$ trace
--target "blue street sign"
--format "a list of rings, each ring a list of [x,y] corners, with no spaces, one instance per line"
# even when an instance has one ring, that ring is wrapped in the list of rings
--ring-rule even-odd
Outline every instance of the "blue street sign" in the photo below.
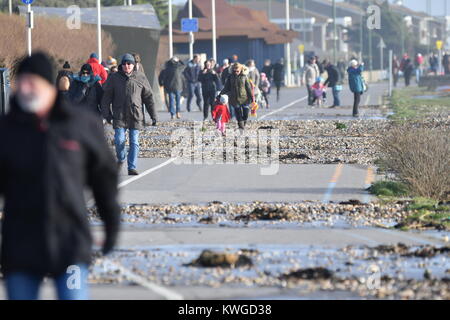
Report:
[[[198,32],[199,29],[198,24],[198,19],[196,18],[190,19],[186,18],[182,18],[184,19],[181,19],[181,31],[184,32]]]
[[[27,5],[30,4],[32,4],[34,0],[22,0],[23,3]]]

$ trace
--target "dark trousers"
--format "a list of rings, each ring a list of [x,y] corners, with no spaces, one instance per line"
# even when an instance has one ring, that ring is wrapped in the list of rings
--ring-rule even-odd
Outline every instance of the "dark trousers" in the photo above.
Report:
[[[196,98],[196,102],[199,108],[200,109],[201,109],[202,101],[202,92],[201,83],[199,82],[195,83],[189,83],[188,86],[188,93],[187,106],[187,110],[190,111],[191,109],[191,102],[195,94]]]
[[[360,102],[362,93],[360,92],[354,92],[354,97],[353,112],[353,116],[355,116],[359,115],[358,109]]]
[[[313,105],[314,98],[313,94],[312,87],[311,85],[306,85],[308,96],[308,105],[311,106]]]
[[[203,92],[203,109],[204,119],[208,119],[210,110],[212,112],[213,107],[215,98],[215,94],[213,93]]]
[[[394,87],[397,87],[397,84],[399,79],[399,75],[398,73],[394,73],[393,76],[393,81]]]
[[[404,74],[405,84],[406,87],[410,85],[411,73],[407,72],[409,73],[406,73]]]
[[[246,124],[243,122],[247,121],[250,111],[250,106],[248,105],[242,105],[238,106],[233,106],[236,118],[238,122],[239,127],[242,128]]]
[[[266,102],[266,108],[270,107],[269,106],[268,94],[270,93],[266,92],[263,92],[265,91],[261,90],[262,94],[263,97],[265,102]]]
[[[277,99],[278,102],[280,95],[281,81],[277,81],[275,80],[274,82],[276,87]]]

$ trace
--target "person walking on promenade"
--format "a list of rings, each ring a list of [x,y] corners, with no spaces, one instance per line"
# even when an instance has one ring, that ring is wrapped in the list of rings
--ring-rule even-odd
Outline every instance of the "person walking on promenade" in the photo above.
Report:
[[[250,111],[250,105],[254,102],[254,98],[252,90],[252,86],[247,76],[243,72],[244,66],[238,63],[234,63],[232,67],[232,73],[228,79],[224,87],[220,93],[219,97],[224,94],[228,95],[229,99],[230,109],[234,109],[235,115],[238,122],[238,126],[241,131],[245,129],[245,126],[247,122]]]
[[[327,70],[328,77],[324,84],[324,85],[332,88],[333,100],[333,104],[331,108],[338,106],[340,106],[340,99],[339,94],[342,89],[341,81],[342,81],[340,73],[337,67],[332,64],[328,61],[324,61],[325,68],[326,72]]]
[[[201,71],[200,62],[200,58],[198,55],[194,55],[193,59],[189,62],[183,73],[187,82],[188,89],[187,110],[189,113],[191,110],[191,103],[195,94],[196,97],[196,102],[200,111],[202,111],[202,97],[201,84],[198,78]]]
[[[152,120],[152,125],[156,126],[157,120],[155,110],[152,90],[148,80],[143,72],[135,71],[135,60],[132,54],[127,53],[122,58],[120,71],[111,75],[104,86],[104,92],[102,100],[102,112],[104,117],[108,123],[112,124],[115,132],[114,140],[115,144],[117,159],[120,167],[127,160],[129,175],[138,175],[137,166],[137,160],[139,152],[139,130],[143,129],[144,119],[144,112],[142,107],[143,103]],[[127,129],[129,133],[130,148],[127,156],[125,148],[125,135]]]
[[[410,81],[412,74],[414,70],[413,63],[412,65],[411,59],[408,58],[405,62],[403,69],[405,84],[406,88],[407,87],[410,85]]]
[[[246,65],[249,71],[249,72],[248,76],[254,86],[255,87],[259,88],[260,80],[260,75],[259,71],[256,67],[255,62],[253,59],[251,59],[247,61]]]
[[[220,96],[220,100],[216,102],[212,111],[212,115],[213,119],[216,124],[216,128],[224,137],[226,134],[226,123],[228,123],[231,117],[229,112],[228,105],[228,96],[224,94]]]
[[[314,97],[312,89],[312,87],[316,81],[316,79],[320,76],[320,72],[318,66],[317,66],[315,57],[311,57],[308,61],[308,62],[305,66],[305,73],[304,71],[305,79],[305,84],[307,89],[308,97],[308,106],[313,106],[313,101]]]
[[[103,89],[99,82],[102,79],[98,76],[95,76],[90,64],[84,64],[81,68],[79,74],[73,76],[73,80],[69,90],[68,97],[73,105],[86,108],[101,117],[101,102],[103,94]]]
[[[350,89],[354,96],[353,113],[353,117],[359,117],[359,112],[358,110],[362,94],[364,93],[364,89],[365,85],[363,81],[362,74],[364,70],[364,63],[359,64],[357,60],[350,60],[350,65],[347,70]]]
[[[277,101],[279,101],[280,97],[280,93],[281,85],[284,80],[284,59],[282,58],[280,58],[278,62],[273,66],[273,80],[276,87],[277,93]]]
[[[397,85],[399,78],[400,67],[400,63],[396,55],[394,55],[393,58],[392,65],[393,81],[394,87],[397,87]]]
[[[16,71],[16,84],[8,113],[0,119],[0,194],[4,199],[1,239],[0,262],[8,299],[17,300],[34,300],[39,298],[39,289],[45,277],[54,278],[58,299],[71,300],[88,299],[88,267],[91,262],[92,241],[84,194],[85,186],[90,188],[96,201],[99,216],[104,222],[106,236],[102,246],[103,255],[113,251],[118,235],[120,220],[120,210],[118,202],[118,179],[117,166],[104,135],[103,126],[91,112],[75,108],[59,95],[53,83],[54,77],[51,63],[47,55],[38,51],[20,62]]]
[[[164,87],[165,92],[169,98],[169,111],[171,115],[171,119],[174,119],[175,115],[179,120],[181,118],[180,111],[180,103],[181,95],[183,88],[183,72],[185,68],[184,62],[180,61],[178,57],[175,56],[168,60],[165,65],[165,69],[161,71],[159,78],[159,84]]]
[[[92,53],[89,58],[87,62],[87,63],[91,65],[93,72],[95,76],[100,76],[101,80],[100,79],[100,84],[103,85],[106,81],[108,77],[108,74],[105,68],[100,64],[98,55],[96,53]]]
[[[261,75],[261,79],[259,88],[263,96],[264,100],[266,104],[266,109],[270,108],[269,107],[269,99],[270,87],[271,85],[269,80],[264,72],[262,72]]]
[[[228,77],[231,73],[229,61],[228,59],[224,59],[223,62],[222,66],[218,69],[220,69],[219,75],[221,80],[221,89],[222,89],[228,78]]]
[[[220,89],[220,80],[218,74],[214,71],[213,66],[210,60],[206,60],[204,64],[204,68],[200,74],[198,78],[202,86],[203,102],[204,102],[203,107],[203,121],[207,120],[209,116],[209,112],[212,111],[217,91]]]
[[[423,75],[423,71],[424,57],[421,55],[423,54],[418,53],[416,56],[414,63],[416,75],[416,83],[419,84],[420,80],[420,79]]]

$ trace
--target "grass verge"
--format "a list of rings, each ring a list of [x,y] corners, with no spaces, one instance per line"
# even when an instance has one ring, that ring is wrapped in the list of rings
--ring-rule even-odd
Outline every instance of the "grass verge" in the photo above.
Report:
[[[393,91],[390,104],[394,114],[389,116],[389,119],[398,120],[411,119],[423,117],[431,114],[442,113],[450,113],[450,95],[446,96],[437,96],[435,92],[429,92],[426,88],[414,87],[398,89]],[[429,96],[436,96],[436,98],[426,98]]]

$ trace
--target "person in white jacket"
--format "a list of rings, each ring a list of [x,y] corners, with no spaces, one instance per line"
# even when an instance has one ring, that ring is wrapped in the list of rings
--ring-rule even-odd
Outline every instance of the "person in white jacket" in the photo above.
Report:
[[[308,60],[308,62],[305,66],[304,77],[305,77],[304,81],[306,85],[308,94],[308,105],[311,106],[313,105],[313,94],[312,87],[314,84],[316,80],[320,75],[320,72],[315,59],[316,58],[312,57]]]

